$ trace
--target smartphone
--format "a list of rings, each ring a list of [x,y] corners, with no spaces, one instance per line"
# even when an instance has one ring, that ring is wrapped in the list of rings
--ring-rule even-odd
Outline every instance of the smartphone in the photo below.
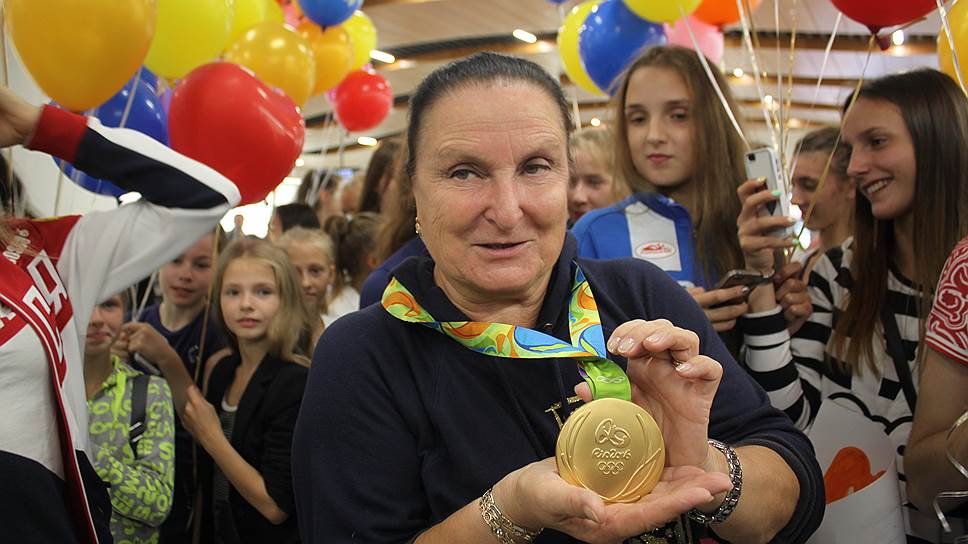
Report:
[[[726,289],[742,285],[749,287],[751,290],[760,285],[772,281],[772,277],[764,276],[759,272],[752,270],[731,270],[717,283],[714,289]],[[738,298],[720,303],[710,308],[717,308],[729,305],[737,304],[745,301],[749,294],[749,293]]]
[[[769,202],[761,215],[784,216],[790,216],[790,199],[786,189],[779,159],[775,151],[770,146],[749,151],[745,156],[745,167],[748,179],[766,178],[766,191],[781,191],[778,200]],[[778,229],[770,234],[783,238],[793,233],[792,226]]]
[[[768,276],[763,276],[759,271],[740,269],[742,270],[731,270],[717,283],[714,289],[726,289],[742,285],[744,285],[752,289],[759,285],[771,282],[772,278]]]

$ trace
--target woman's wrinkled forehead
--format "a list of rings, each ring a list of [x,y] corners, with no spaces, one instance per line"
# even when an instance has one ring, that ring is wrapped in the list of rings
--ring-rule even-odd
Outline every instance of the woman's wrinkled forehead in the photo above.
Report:
[[[564,118],[554,98],[544,88],[527,81],[502,78],[489,81],[468,82],[454,87],[442,94],[422,112],[415,141],[417,150],[411,160],[416,161],[419,155],[427,153],[436,154],[441,150],[425,148],[432,142],[442,145],[448,144],[446,134],[477,132],[481,137],[500,137],[513,133],[520,135],[523,131],[533,139],[556,140],[566,147],[569,140],[568,120]]]

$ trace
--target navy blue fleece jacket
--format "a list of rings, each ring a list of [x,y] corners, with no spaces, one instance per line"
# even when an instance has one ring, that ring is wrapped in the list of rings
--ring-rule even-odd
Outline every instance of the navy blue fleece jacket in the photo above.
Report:
[[[342,318],[329,327],[318,343],[295,433],[293,451],[293,476],[301,535],[306,542],[327,543],[402,543],[469,503],[511,471],[553,455],[559,427],[549,408],[572,394],[581,379],[573,359],[501,359],[473,352],[432,329],[394,319],[378,304]],[[794,517],[776,538],[777,542],[804,542],[823,518],[822,476],[809,441],[782,412],[773,408],[763,390],[736,364],[693,299],[662,270],[635,258],[605,261],[577,259],[574,237],[568,235],[550,281],[536,327],[567,341],[567,303],[573,279],[573,263],[577,260],[589,281],[598,304],[606,340],[617,326],[632,319],[665,319],[700,336],[702,352],[723,364],[724,375],[712,409],[709,436],[735,446],[753,444],[770,447],[786,460],[800,481],[800,496]],[[434,317],[444,322],[468,320],[433,282],[434,263],[428,255],[407,260],[392,272]],[[544,531],[536,543],[570,543],[578,541],[554,531]]]

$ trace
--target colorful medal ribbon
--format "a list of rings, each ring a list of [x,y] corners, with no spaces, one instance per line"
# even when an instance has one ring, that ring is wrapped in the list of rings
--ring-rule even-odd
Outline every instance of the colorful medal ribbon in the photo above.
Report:
[[[435,330],[451,338],[467,348],[479,353],[496,357],[537,359],[548,358],[576,358],[578,362],[581,376],[589,385],[594,398],[615,398],[631,401],[629,380],[620,366],[607,358],[600,317],[592,291],[582,271],[576,266],[575,280],[572,287],[568,315],[571,344],[552,336],[529,328],[499,323],[467,321],[439,322],[418,303],[413,295],[396,278],[392,279],[384,292],[381,303],[390,314],[403,321],[417,323]]]

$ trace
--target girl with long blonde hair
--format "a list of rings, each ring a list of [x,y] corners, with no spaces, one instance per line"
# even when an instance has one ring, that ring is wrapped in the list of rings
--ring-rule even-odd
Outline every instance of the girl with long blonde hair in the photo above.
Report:
[[[296,540],[298,533],[289,467],[291,438],[307,375],[307,355],[314,319],[305,303],[297,275],[284,251],[264,240],[242,239],[231,243],[219,259],[214,285],[216,297],[215,316],[230,345],[231,353],[208,364],[205,397],[194,386],[190,387],[183,417],[185,424],[214,463],[201,478],[209,517],[203,523],[203,528],[227,542],[287,542]]]

